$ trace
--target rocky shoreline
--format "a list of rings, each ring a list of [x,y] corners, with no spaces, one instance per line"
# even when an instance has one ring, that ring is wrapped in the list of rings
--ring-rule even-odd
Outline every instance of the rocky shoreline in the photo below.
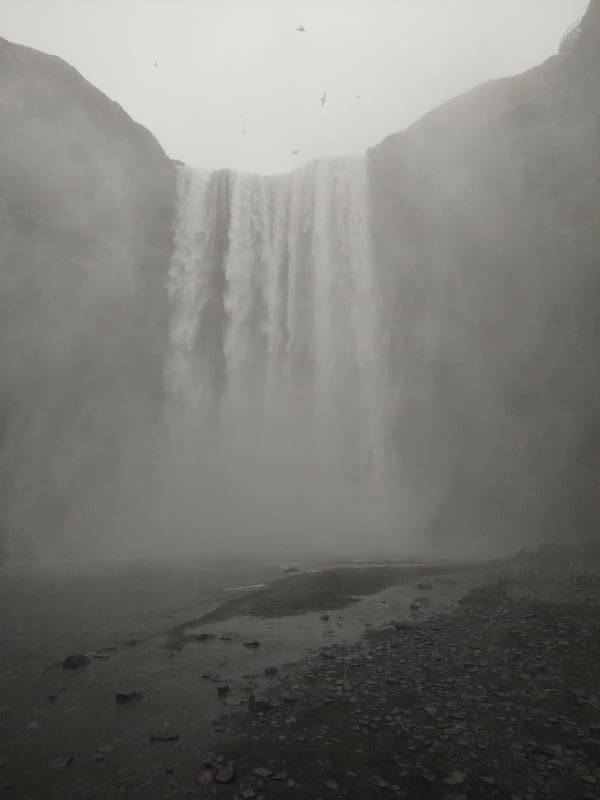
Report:
[[[159,639],[139,643],[63,678],[65,690],[48,696],[47,712],[36,715],[51,736],[46,751],[37,752],[34,730],[19,734],[0,751],[0,796],[19,798],[187,798],[212,796],[242,800],[257,798],[471,798],[600,798],[600,571],[588,562],[569,563],[560,556],[553,565],[536,558],[462,568],[417,569],[391,580],[390,566],[367,568],[362,600],[343,604],[340,598],[360,593],[361,572],[293,576],[223,605],[214,622],[189,621]],[[296,607],[309,582],[326,586],[330,602],[309,613]],[[59,680],[56,672],[48,672],[36,690]],[[280,611],[289,603],[288,617],[269,616],[273,609]],[[109,694],[116,681],[126,702]],[[79,726],[79,744],[73,745],[73,726]],[[245,617],[226,613],[243,606]],[[11,698],[22,705],[34,701],[30,698]],[[127,674],[134,685],[123,688]]]
[[[469,591],[454,614],[413,624],[401,624],[372,634],[355,647],[329,647],[303,665],[283,672],[260,708],[224,721],[230,738],[222,743],[219,755],[231,765],[238,779],[234,790],[215,785],[215,794],[245,798],[305,797],[358,798],[375,797],[488,798],[600,798],[600,649],[599,578],[579,576],[585,594],[576,602],[542,602],[513,596],[520,581],[507,579]]]

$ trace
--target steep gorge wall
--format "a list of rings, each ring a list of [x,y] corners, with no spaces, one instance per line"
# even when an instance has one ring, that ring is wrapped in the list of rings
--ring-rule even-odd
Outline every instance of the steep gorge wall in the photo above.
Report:
[[[510,546],[539,537],[596,537],[600,528],[600,358],[600,1],[592,0],[577,48],[524,74],[483,85],[437,109],[404,133],[393,135],[369,152],[373,233],[386,301],[386,326],[396,332],[388,344],[400,388],[394,435],[415,497],[419,500],[424,528],[433,542],[445,543],[500,541]]]
[[[164,293],[165,267],[169,260],[176,170],[153,136],[63,61],[0,39],[0,496],[0,522],[15,556],[41,549],[59,555],[72,553],[77,527],[86,526],[86,541],[99,540],[118,508],[125,461],[153,427],[161,403],[162,374],[168,322]]]

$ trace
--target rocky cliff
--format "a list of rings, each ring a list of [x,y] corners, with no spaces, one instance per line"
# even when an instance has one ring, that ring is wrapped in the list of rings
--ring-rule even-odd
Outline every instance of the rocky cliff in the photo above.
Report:
[[[393,135],[369,152],[375,245],[385,291],[388,328],[396,331],[387,344],[400,382],[395,435],[407,478],[419,503],[424,527],[435,542],[501,540],[512,545],[534,536],[597,537],[600,520],[598,477],[600,473],[600,40],[600,0],[592,0],[575,47],[524,74],[488,83],[438,108],[404,133]]]
[[[49,553],[68,554],[78,525],[98,525],[98,538],[118,507],[123,469],[136,439],[145,440],[161,401],[163,356],[166,345],[165,269],[170,255],[170,232],[175,175],[173,166],[153,136],[63,61],[0,39],[0,463],[1,521],[19,555],[46,539]]]

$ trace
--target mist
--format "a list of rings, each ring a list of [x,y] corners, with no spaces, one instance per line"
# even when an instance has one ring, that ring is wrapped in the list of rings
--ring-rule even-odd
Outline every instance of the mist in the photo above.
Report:
[[[359,2],[340,20],[340,8],[260,4],[236,18],[244,32],[228,37],[222,51],[174,45],[162,3],[150,3],[127,69],[119,37],[141,16],[133,3],[117,19],[108,6],[93,13],[100,32],[115,41],[111,59],[85,47],[80,6],[63,5],[71,26],[30,27],[36,3],[3,8],[0,22],[62,49],[126,106],[126,112],[60,59],[2,41],[2,104],[8,111],[0,149],[4,227],[2,242],[2,521],[4,548],[13,558],[125,558],[172,555],[357,556],[461,553],[473,557],[508,552],[555,537],[593,536],[595,513],[587,442],[597,424],[589,403],[597,381],[587,353],[592,353],[595,310],[585,296],[595,284],[593,214],[597,165],[587,32],[556,56],[560,36],[585,8],[575,3],[550,4],[541,24],[534,6],[497,9],[384,3],[374,12]],[[223,28],[226,9],[182,3],[176,25],[182,37]],[[521,75],[491,81],[438,107],[403,133],[393,133],[430,107],[483,78],[524,68],[543,56],[553,57]],[[265,82],[281,49],[281,74],[264,98],[247,89]],[[391,69],[391,30],[413,31]],[[179,106],[203,88],[202,117],[186,117]],[[206,70],[208,60],[216,71],[209,91],[190,77]],[[424,66],[408,95],[397,74]],[[245,59],[270,42],[269,58],[246,70]],[[334,42],[340,70],[320,79]],[[237,118],[234,144],[218,103]],[[230,80],[257,108],[242,112]],[[252,171],[197,168],[196,164],[248,166]],[[342,83],[365,86],[342,103]],[[138,73],[143,61],[153,75],[152,91]],[[161,143],[127,115],[151,124]],[[163,21],[161,52],[149,58]],[[484,47],[494,25],[496,48]],[[369,30],[370,51],[357,31]],[[431,57],[418,56],[427,39]]]

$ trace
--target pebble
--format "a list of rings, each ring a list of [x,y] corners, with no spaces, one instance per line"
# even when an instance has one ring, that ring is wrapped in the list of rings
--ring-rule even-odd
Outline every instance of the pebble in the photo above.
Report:
[[[62,663],[63,670],[78,670],[91,664],[90,659],[85,654],[79,653],[73,654],[66,657]]]
[[[132,691],[117,692],[115,696],[115,701],[117,705],[125,705],[133,703],[140,701],[143,697],[143,695],[135,690],[130,690]]]
[[[222,765],[220,766],[216,773],[215,779],[217,783],[226,784],[231,782],[234,778],[234,766],[232,761],[227,761]]]
[[[70,766],[74,763],[74,757],[70,755],[70,756],[57,757],[52,759],[48,762],[51,769],[63,769]]]

